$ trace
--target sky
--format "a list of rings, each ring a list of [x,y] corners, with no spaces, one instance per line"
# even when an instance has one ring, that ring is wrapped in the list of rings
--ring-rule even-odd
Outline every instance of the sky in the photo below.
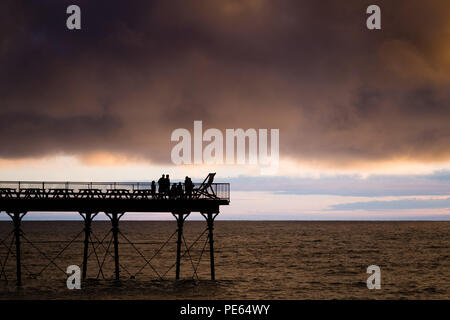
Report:
[[[36,1],[5,0],[0,6],[0,180],[150,181],[167,172],[176,180],[188,175],[200,182],[210,172],[217,172],[217,182],[231,182],[231,205],[223,209],[221,219],[306,219],[310,220],[369,219],[450,219],[450,4],[447,0],[349,1],[257,0],[86,1],[44,0]],[[259,167],[252,165],[173,165],[170,155],[175,143],[170,140],[172,132],[179,127],[192,131],[195,120],[202,121],[204,129],[216,128],[223,132],[230,128],[279,129],[280,164],[277,172],[263,176]],[[76,3],[81,9],[81,30],[68,30],[66,7]],[[368,30],[366,8],[375,3],[381,8],[381,30]],[[170,216],[129,214],[134,219],[161,219]],[[60,213],[50,217],[65,218],[70,215]],[[48,217],[42,213],[34,218]]]

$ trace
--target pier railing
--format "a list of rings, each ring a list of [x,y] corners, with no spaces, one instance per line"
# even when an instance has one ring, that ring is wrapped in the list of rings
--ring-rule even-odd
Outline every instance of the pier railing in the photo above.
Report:
[[[151,182],[64,182],[10,181],[0,181],[0,198],[85,198],[113,198],[136,199],[165,199],[188,198],[202,199],[225,200],[230,201],[230,183],[210,183],[204,191],[205,185],[200,183],[193,183],[192,191],[187,191],[184,183],[172,183],[168,192],[159,192],[158,184],[153,190]],[[170,192],[171,186],[175,186],[176,192]],[[181,193],[178,186],[181,185]]]

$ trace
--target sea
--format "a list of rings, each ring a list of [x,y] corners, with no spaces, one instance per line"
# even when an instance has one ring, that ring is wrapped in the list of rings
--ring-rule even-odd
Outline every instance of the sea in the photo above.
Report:
[[[246,299],[450,299],[450,222],[398,221],[368,222],[346,221],[216,221],[214,227],[215,281],[211,280],[210,254],[206,222],[186,220],[181,245],[180,279],[176,281],[177,227],[175,221],[121,221],[118,238],[119,282],[115,278],[115,253],[110,221],[94,221],[89,246],[86,279],[80,279],[80,289],[70,289],[82,275],[84,235],[82,221],[23,221],[21,243],[22,287],[16,286],[16,252],[11,222],[0,221],[0,299]],[[379,266],[380,289],[368,289],[367,280],[373,274],[368,272],[368,266]]]

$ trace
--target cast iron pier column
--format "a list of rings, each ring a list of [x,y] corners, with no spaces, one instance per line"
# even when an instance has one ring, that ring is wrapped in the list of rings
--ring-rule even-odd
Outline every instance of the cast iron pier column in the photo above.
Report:
[[[92,221],[94,218],[98,213],[81,213],[80,211],[80,215],[83,217],[84,221],[84,229],[85,237],[84,242],[83,263],[82,278],[86,280],[87,270],[88,253],[89,245],[89,240],[90,238]]]
[[[215,280],[215,272],[214,251],[214,240],[213,235],[214,225],[214,221],[218,213],[213,213],[209,212],[207,213],[202,213],[202,215],[206,220],[208,229],[208,233],[210,252],[210,260],[211,276],[211,280]]]
[[[176,263],[176,280],[179,280],[180,276],[180,272],[181,252],[182,238],[184,222],[188,216],[189,216],[190,212],[178,212],[176,213],[172,213],[175,218],[176,218],[177,222],[177,229],[178,237],[177,242]]]
[[[120,280],[119,256],[119,250],[118,246],[119,244],[118,240],[119,228],[119,221],[122,216],[124,213],[113,212],[111,213],[106,213],[106,215],[110,218],[112,225],[113,240],[114,246],[115,269],[115,276],[116,280]]]
[[[22,213],[18,212],[7,212],[7,213],[11,218],[13,222],[14,226],[15,245],[16,247],[16,276],[17,286],[21,286],[22,284],[21,261],[21,233],[22,235],[21,224],[22,219],[26,214],[26,212]]]

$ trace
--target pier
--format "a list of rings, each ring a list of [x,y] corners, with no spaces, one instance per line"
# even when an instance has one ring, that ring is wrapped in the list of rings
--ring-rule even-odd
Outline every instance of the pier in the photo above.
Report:
[[[151,260],[162,248],[158,249],[151,258],[146,258],[120,230],[120,219],[128,212],[148,213],[157,212],[167,212],[172,214],[176,222],[176,230],[166,243],[176,234],[175,272],[175,280],[180,279],[181,257],[189,253],[190,247],[187,246],[183,236],[184,223],[191,214],[198,212],[204,217],[206,224],[207,241],[209,245],[210,274],[211,280],[215,280],[214,247],[214,221],[220,211],[220,206],[230,204],[230,184],[213,182],[215,173],[210,173],[202,183],[194,183],[188,187],[181,183],[171,183],[177,187],[178,192],[171,192],[170,186],[167,192],[157,192],[151,183],[133,182],[30,182],[8,181],[0,182],[0,212],[5,212],[12,220],[11,242],[8,246],[6,239],[1,239],[1,245],[7,249],[7,255],[5,259],[0,261],[0,279],[6,278],[5,266],[9,257],[15,255],[16,265],[16,282],[18,286],[22,286],[22,256],[21,252],[22,240],[29,242],[34,247],[39,250],[29,239],[25,238],[21,226],[22,219],[28,214],[34,212],[75,212],[82,216],[84,226],[80,235],[84,235],[83,248],[82,278],[86,280],[88,260],[93,252],[96,256],[94,244],[92,222],[99,214],[104,213],[109,219],[111,223],[111,237],[108,245],[104,247],[103,240],[96,241],[97,247],[101,246],[107,249],[105,255],[111,255],[114,259],[114,278],[119,281],[121,272],[119,241],[119,236],[134,247],[145,262],[143,268],[147,266],[152,267]],[[55,264],[55,259],[76,239],[72,239],[56,257],[49,257],[43,254],[50,264]],[[99,264],[98,274],[102,273],[103,264]],[[111,243],[113,252],[109,252]],[[158,277],[162,278],[159,273],[155,270]],[[185,249],[181,249],[184,243]]]

